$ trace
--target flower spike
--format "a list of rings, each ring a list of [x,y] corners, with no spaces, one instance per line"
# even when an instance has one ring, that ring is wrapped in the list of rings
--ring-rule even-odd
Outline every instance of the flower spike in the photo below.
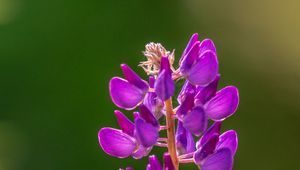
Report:
[[[234,86],[227,86],[218,91],[218,84],[220,80],[219,66],[215,44],[209,39],[199,40],[199,36],[196,32],[191,37],[180,59],[178,68],[174,68],[175,55],[174,50],[170,52],[159,43],[151,43],[147,44],[143,53],[146,59],[139,64],[145,72],[148,77],[148,82],[145,81],[126,64],[121,64],[121,69],[125,78],[117,77],[113,77],[109,83],[109,90],[112,101],[117,107],[127,110],[132,110],[132,115],[126,115],[117,109],[114,113],[120,129],[105,127],[100,129],[98,136],[99,143],[104,152],[111,156],[119,158],[124,158],[131,157],[135,159],[140,159],[149,155],[154,147],[160,147],[167,150],[162,159],[163,164],[161,164],[158,158],[154,155],[149,156],[149,161],[145,168],[148,170],[179,170],[180,164],[193,163],[202,170],[232,170],[234,158],[238,145],[238,136],[235,130],[228,130],[221,134],[221,126],[224,121],[236,112],[239,102],[239,94],[238,89]],[[182,79],[184,83],[178,95],[174,96],[176,89],[175,83]],[[133,170],[133,167],[119,168],[119,170]],[[174,97],[178,100],[174,102]]]

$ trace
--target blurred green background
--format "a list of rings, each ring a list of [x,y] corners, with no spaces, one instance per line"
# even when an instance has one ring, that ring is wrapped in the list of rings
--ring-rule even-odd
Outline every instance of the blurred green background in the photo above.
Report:
[[[236,85],[240,91],[240,107],[235,115],[224,122],[223,130],[236,129],[239,135],[239,148],[236,156],[234,170],[300,170],[299,162],[300,90],[299,86],[300,80],[300,0],[261,0],[249,1],[229,0],[225,1],[185,0],[164,1],[160,0],[145,1],[137,0],[113,0],[109,1],[95,0],[0,0],[0,170],[110,170],[129,165],[139,169],[145,169],[147,158],[137,161],[130,158],[121,160],[107,156],[98,145],[97,133],[100,128],[106,126],[118,127],[112,111],[117,108],[112,103],[108,93],[108,82],[113,75],[121,75],[119,63],[127,63],[145,77],[141,69],[134,66],[143,59],[142,52],[145,44],[151,41],[160,42],[169,50],[176,49],[177,62],[192,32],[198,32],[201,38],[211,38],[216,43],[220,65],[221,81],[220,87],[227,85]],[[195,169],[195,167],[185,165],[182,169]]]

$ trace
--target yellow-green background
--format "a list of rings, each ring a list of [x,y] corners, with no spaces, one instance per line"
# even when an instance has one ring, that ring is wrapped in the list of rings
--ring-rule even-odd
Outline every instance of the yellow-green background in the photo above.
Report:
[[[111,102],[108,92],[108,82],[113,75],[121,75],[119,63],[127,63],[145,77],[140,68],[135,67],[143,58],[141,52],[148,41],[161,42],[169,50],[176,49],[177,61],[191,34],[197,31],[201,38],[212,38],[216,45],[220,64],[221,81],[220,86],[235,84],[240,89],[240,106],[236,114],[224,122],[223,130],[236,129],[239,135],[239,148],[235,158],[235,170],[300,170],[299,162],[300,92],[300,2],[296,0],[256,0],[252,1],[240,0],[172,0],[153,0],[149,1],[131,0],[0,0],[0,170],[110,170],[129,165],[139,170],[146,167],[147,158],[137,161],[131,159],[118,159],[107,156],[98,145],[97,133],[100,128],[106,126],[117,127],[113,113],[116,108]],[[181,169],[195,169],[195,166],[185,166]]]

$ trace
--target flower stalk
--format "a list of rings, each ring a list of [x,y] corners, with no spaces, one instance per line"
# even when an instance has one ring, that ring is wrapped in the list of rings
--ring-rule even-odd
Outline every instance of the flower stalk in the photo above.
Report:
[[[175,142],[175,121],[173,117],[174,114],[172,104],[172,98],[169,98],[169,99],[165,101],[166,115],[166,123],[168,128],[167,129],[168,146],[168,150],[173,163],[176,170],[178,170],[179,166],[176,149]]]

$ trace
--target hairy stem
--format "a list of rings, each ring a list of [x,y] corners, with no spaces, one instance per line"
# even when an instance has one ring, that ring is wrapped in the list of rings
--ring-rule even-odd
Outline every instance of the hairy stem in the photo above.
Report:
[[[176,170],[180,169],[179,168],[178,160],[177,155],[175,143],[175,122],[173,116],[174,114],[172,104],[172,98],[169,99],[165,101],[166,115],[166,123],[168,128],[167,129],[168,146],[168,150],[173,163]]]

